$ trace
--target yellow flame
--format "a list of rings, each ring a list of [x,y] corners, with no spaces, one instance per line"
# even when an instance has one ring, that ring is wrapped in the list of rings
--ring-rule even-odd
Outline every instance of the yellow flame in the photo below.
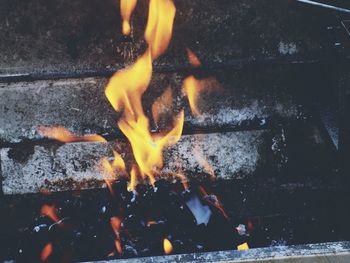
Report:
[[[201,115],[197,105],[198,105],[198,98],[200,90],[200,83],[194,76],[190,76],[186,78],[183,83],[183,90],[188,99],[189,103],[192,113],[194,116],[198,116]]]
[[[181,111],[174,124],[174,128],[167,133],[154,135],[150,133],[149,121],[144,113],[142,105],[142,96],[148,87],[152,76],[152,61],[166,51],[171,38],[174,16],[175,18],[176,8],[171,0],[150,0],[149,7],[149,15],[145,33],[145,38],[149,46],[145,53],[130,67],[115,73],[110,80],[105,91],[105,95],[115,110],[123,113],[117,125],[130,142],[133,152],[135,160],[138,166],[131,169],[130,177],[129,190],[134,190],[137,182],[137,175],[140,174],[142,178],[148,177],[151,183],[154,184],[154,176],[163,166],[163,158],[162,154],[164,147],[169,146],[175,143],[179,140],[182,133],[184,118],[184,111]],[[155,115],[158,113],[156,104],[153,108]]]
[[[38,128],[39,135],[62,142],[66,143],[83,141],[98,142],[106,142],[106,141],[102,136],[96,135],[91,135],[77,136],[73,134],[68,130],[64,128],[59,126],[57,127],[44,127],[42,126]]]
[[[184,111],[182,110],[175,122],[174,127],[171,131],[164,135],[152,135],[149,131],[149,126],[147,117],[145,115],[139,116],[136,120],[130,119],[123,119],[118,122],[118,125],[121,130],[126,136],[130,142],[132,147],[135,159],[141,171],[141,174],[148,176],[151,181],[154,181],[154,173],[163,167],[163,163],[162,152],[165,146],[169,146],[175,144],[180,138],[182,133],[184,118]]]
[[[171,109],[172,105],[173,98],[172,95],[172,91],[170,87],[168,87],[161,96],[156,99],[152,106],[152,115],[155,123],[158,124],[159,124],[161,114],[166,112],[167,110]]]
[[[174,3],[170,0],[150,0],[149,9],[148,20],[145,33],[145,38],[147,42],[151,48],[152,58],[155,59],[165,52],[166,48],[167,49],[172,36],[173,23],[174,21],[176,10]]]
[[[113,107],[116,111],[120,111],[124,110],[125,118],[134,118],[136,114],[144,112],[142,109],[141,98],[143,94],[147,88],[150,82],[152,74],[152,62],[149,49],[133,64],[133,65],[126,69],[116,72],[109,81],[105,91],[105,95]]]
[[[249,248],[249,247],[248,243],[244,243],[242,244],[237,246],[237,249],[240,250],[248,250]]]
[[[137,183],[137,167],[135,166],[133,166],[130,172],[130,181],[128,185],[127,190],[130,192],[135,190]]]
[[[172,253],[173,249],[172,243],[167,239],[165,238],[163,241],[163,248],[166,255],[170,255],[168,254]]]
[[[137,2],[137,0],[120,0],[120,8],[122,20],[122,31],[124,35],[129,35],[131,31],[130,22],[130,20],[132,13],[136,6]]]

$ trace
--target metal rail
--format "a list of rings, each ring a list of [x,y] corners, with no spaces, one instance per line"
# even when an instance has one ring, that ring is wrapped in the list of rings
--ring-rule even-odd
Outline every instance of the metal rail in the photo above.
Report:
[[[295,1],[307,4],[324,8],[332,10],[346,13],[350,14],[350,10],[345,8],[335,6],[318,2],[317,1],[305,0],[297,0]]]

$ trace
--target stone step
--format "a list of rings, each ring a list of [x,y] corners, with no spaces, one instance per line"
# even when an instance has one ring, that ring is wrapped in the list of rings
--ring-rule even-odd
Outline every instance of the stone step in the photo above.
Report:
[[[116,140],[118,141],[106,143],[88,142],[62,144],[20,145],[13,148],[4,148],[0,150],[1,169],[3,178],[2,189],[5,194],[18,194],[38,192],[44,189],[52,191],[59,191],[99,187],[104,184],[100,164],[101,157],[113,158],[112,149],[116,149],[124,157],[127,167],[131,167],[133,160],[130,147],[125,140]],[[277,167],[277,157],[281,154],[276,150],[275,154],[272,145],[283,145],[281,133],[266,130],[258,131],[234,132],[191,135],[184,135],[177,144],[166,150],[164,154],[164,160],[165,166],[162,172],[177,172],[185,174],[190,178],[203,179],[207,178],[208,172],[198,160],[196,156],[207,161],[215,173],[216,177],[221,179],[242,178],[253,175],[255,171],[265,166]],[[196,147],[199,149],[197,155],[193,151]]]
[[[53,3],[36,0],[25,1],[15,0],[0,0],[0,77],[32,74],[47,75],[54,74],[65,75],[88,74],[102,72],[109,72],[135,59],[145,48],[143,37],[148,11],[148,1],[139,1],[132,19],[133,34],[129,40],[121,36],[121,20],[119,14],[119,1],[75,0],[57,0]],[[195,1],[175,0],[177,11],[174,26],[173,40],[166,55],[156,61],[156,65],[174,68],[188,64],[185,50],[186,46],[195,51],[204,64],[224,64],[236,59],[283,56],[309,54],[313,54],[329,48],[324,38],[324,33],[332,14],[316,8],[306,8],[291,1],[283,0],[252,0],[248,2],[244,0],[230,1],[194,0]]]
[[[265,180],[289,185],[314,181],[326,182],[335,171],[336,163],[336,156],[331,145],[328,145],[317,126],[305,123],[301,125],[297,124],[293,126],[262,130],[183,135],[178,143],[164,150],[164,167],[162,171],[162,176],[172,180],[171,173],[180,173],[193,180],[205,181],[211,178],[210,174],[214,174],[217,179],[221,180],[239,179],[247,182],[256,180],[261,181]],[[104,186],[100,164],[100,160],[104,157],[113,159],[113,149],[120,153],[124,160],[128,171],[135,162],[128,142],[124,138],[105,143],[89,142],[70,143],[66,144],[48,142],[36,144],[24,143],[0,149],[0,162],[2,174],[2,189],[5,194],[18,194],[38,192],[45,189],[51,191],[60,191],[91,188]]]
[[[199,109],[203,114],[198,117],[193,117],[188,106],[188,102],[181,91],[182,82],[187,73],[155,73],[149,88],[142,98],[146,114],[150,117],[152,104],[164,91],[169,85],[173,90],[173,111],[177,112],[185,106],[185,126],[190,129],[194,127],[203,129],[240,126],[250,122],[254,122],[264,127],[268,119],[300,119],[304,113],[293,94],[298,88],[302,88],[306,84],[300,84],[302,77],[288,68],[264,68],[266,69],[255,70],[253,75],[251,71],[214,70],[196,75],[199,79],[206,79],[204,86],[212,91],[204,92],[199,101]],[[104,91],[108,78],[85,78],[83,79],[65,79],[28,82],[0,83],[0,146],[24,141],[40,139],[37,130],[39,126],[64,126],[72,132],[79,135],[84,134],[98,133],[104,135],[110,135],[117,132],[116,123],[118,116],[106,99]],[[170,120],[166,118],[151,128],[165,128]]]

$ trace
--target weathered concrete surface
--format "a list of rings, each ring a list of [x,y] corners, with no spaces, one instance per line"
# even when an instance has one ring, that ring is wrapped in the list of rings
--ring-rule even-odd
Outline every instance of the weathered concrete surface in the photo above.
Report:
[[[131,155],[129,146],[123,140],[115,143],[73,143],[62,145],[52,145],[20,146],[16,148],[5,148],[0,150],[1,168],[3,179],[2,186],[4,194],[11,194],[33,192],[38,192],[41,188],[57,191],[98,187],[104,183],[98,163],[102,157],[113,157],[112,151],[113,147],[117,148],[124,158],[128,168],[133,161]],[[177,144],[165,152],[165,166],[164,171],[177,172],[183,171],[186,175],[200,179],[206,172],[196,159],[193,149],[196,144],[200,150],[198,154],[208,161],[214,170],[217,177],[225,179],[252,176],[255,171],[265,166],[275,166],[271,145],[273,141],[278,140],[280,136],[270,131],[248,131],[246,132],[216,133],[212,134],[183,136]]]
[[[148,8],[146,0],[139,1],[132,20],[134,30],[132,40],[122,40],[118,0],[101,1],[97,0],[56,0],[52,1],[32,0],[23,2],[19,0],[0,0],[0,71],[2,75],[10,74],[33,73],[76,72],[107,69],[119,66],[134,59],[146,47],[143,38]],[[177,13],[175,21],[173,40],[166,55],[156,62],[159,65],[170,65],[175,66],[187,64],[185,46],[193,49],[204,63],[220,63],[238,58],[280,56],[311,53],[324,49],[327,45],[323,30],[328,24],[330,12],[315,8],[309,8],[288,0],[246,0],[231,1],[195,0],[197,1],[176,0]]]
[[[350,242],[346,241],[344,242],[339,242],[290,246],[280,246],[265,248],[250,249],[246,251],[224,251],[204,253],[188,254],[165,256],[143,258],[135,259],[102,261],[98,261],[98,263],[113,263],[124,262],[133,263],[146,263],[150,262],[154,263],[177,262],[222,262],[233,263],[237,262],[252,263],[256,262],[265,263],[328,263],[332,262],[337,263],[346,263],[350,262]]]
[[[107,134],[112,133],[116,128],[116,122],[118,115],[111,107],[104,94],[105,87],[108,80],[103,78],[87,78],[85,79],[69,79],[11,83],[0,83],[0,141],[10,143],[20,142],[26,139],[36,139],[40,138],[37,132],[38,126],[61,126],[65,127],[75,134],[88,134],[92,133]],[[179,73],[169,74],[155,74],[149,89],[144,95],[144,108],[149,116],[152,103],[162,94],[167,86],[171,86],[174,94],[173,105],[173,111],[177,112],[181,107],[186,106],[186,122],[189,126],[194,125],[203,127],[212,126],[218,127],[228,125],[240,125],[241,122],[260,118],[264,123],[264,118],[298,118],[300,111],[297,103],[293,97],[292,92],[299,85],[296,81],[297,77],[287,70],[273,69],[261,69],[252,76],[250,72],[212,71],[210,75],[198,76],[198,78],[207,79],[205,84],[212,92],[203,93],[199,101],[199,109],[203,112],[202,116],[195,118],[191,116],[187,100],[181,92],[182,81],[185,76]],[[173,121],[166,118],[158,124],[160,129]]]

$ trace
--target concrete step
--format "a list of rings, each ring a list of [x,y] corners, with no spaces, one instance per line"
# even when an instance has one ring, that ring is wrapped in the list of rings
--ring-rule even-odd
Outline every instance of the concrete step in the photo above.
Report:
[[[102,157],[113,158],[112,149],[116,149],[124,158],[129,169],[134,162],[130,147],[125,140],[118,140],[114,142],[102,143],[88,142],[63,144],[20,145],[14,148],[4,148],[0,150],[1,169],[3,178],[2,189],[5,194],[19,194],[37,192],[46,189],[53,191],[59,191],[100,187],[104,185],[100,162]],[[165,151],[165,166],[163,170],[165,176],[170,172],[178,172],[186,175],[190,178],[200,179],[208,178],[209,172],[203,167],[195,156],[193,149],[198,148],[200,158],[206,159],[217,177],[223,179],[250,177],[258,169],[267,166],[277,167],[277,161],[272,159],[274,155],[271,148],[272,144],[283,144],[281,135],[270,131],[251,131],[249,132],[235,132],[194,135],[184,135],[176,145]],[[275,155],[281,155],[276,150]]]
[[[144,48],[143,34],[147,17],[148,1],[139,1],[132,19],[133,36],[128,40],[121,36],[121,20],[119,14],[119,1],[77,0],[57,0],[51,3],[38,0],[23,1],[17,0],[0,0],[0,72],[1,76],[35,74],[44,75],[57,74],[70,75],[113,70],[133,60]],[[317,53],[329,47],[324,37],[324,31],[330,19],[330,13],[316,8],[306,8],[291,1],[283,0],[220,1],[204,0],[187,1],[176,0],[177,12],[174,29],[173,40],[166,55],[157,60],[156,65],[171,68],[188,65],[185,48],[189,47],[195,51],[204,64],[224,64],[236,59],[298,55]]]
[[[204,92],[199,101],[199,108],[203,114],[196,118],[191,115],[187,100],[181,91],[182,83],[188,73],[155,73],[149,88],[143,97],[144,108],[147,115],[151,116],[150,110],[153,103],[164,91],[169,85],[173,90],[173,109],[169,112],[178,112],[184,105],[186,109],[185,125],[188,129],[199,128],[205,130],[212,128],[243,126],[253,122],[258,126],[264,126],[270,119],[302,119],[305,112],[299,105],[297,100],[293,95],[294,91],[305,86],[301,82],[304,78],[293,70],[281,67],[282,68],[267,68],[251,71],[214,70],[195,75],[201,79],[206,79],[204,86],[213,92]],[[0,145],[5,145],[43,138],[37,132],[38,126],[63,126],[76,134],[86,134],[97,133],[105,135],[110,135],[116,133],[116,122],[118,116],[105,98],[104,91],[107,82],[107,78],[87,78],[81,79],[44,80],[31,82],[0,83]],[[154,129],[161,129],[166,127],[168,123],[166,118],[156,126],[152,125]]]

